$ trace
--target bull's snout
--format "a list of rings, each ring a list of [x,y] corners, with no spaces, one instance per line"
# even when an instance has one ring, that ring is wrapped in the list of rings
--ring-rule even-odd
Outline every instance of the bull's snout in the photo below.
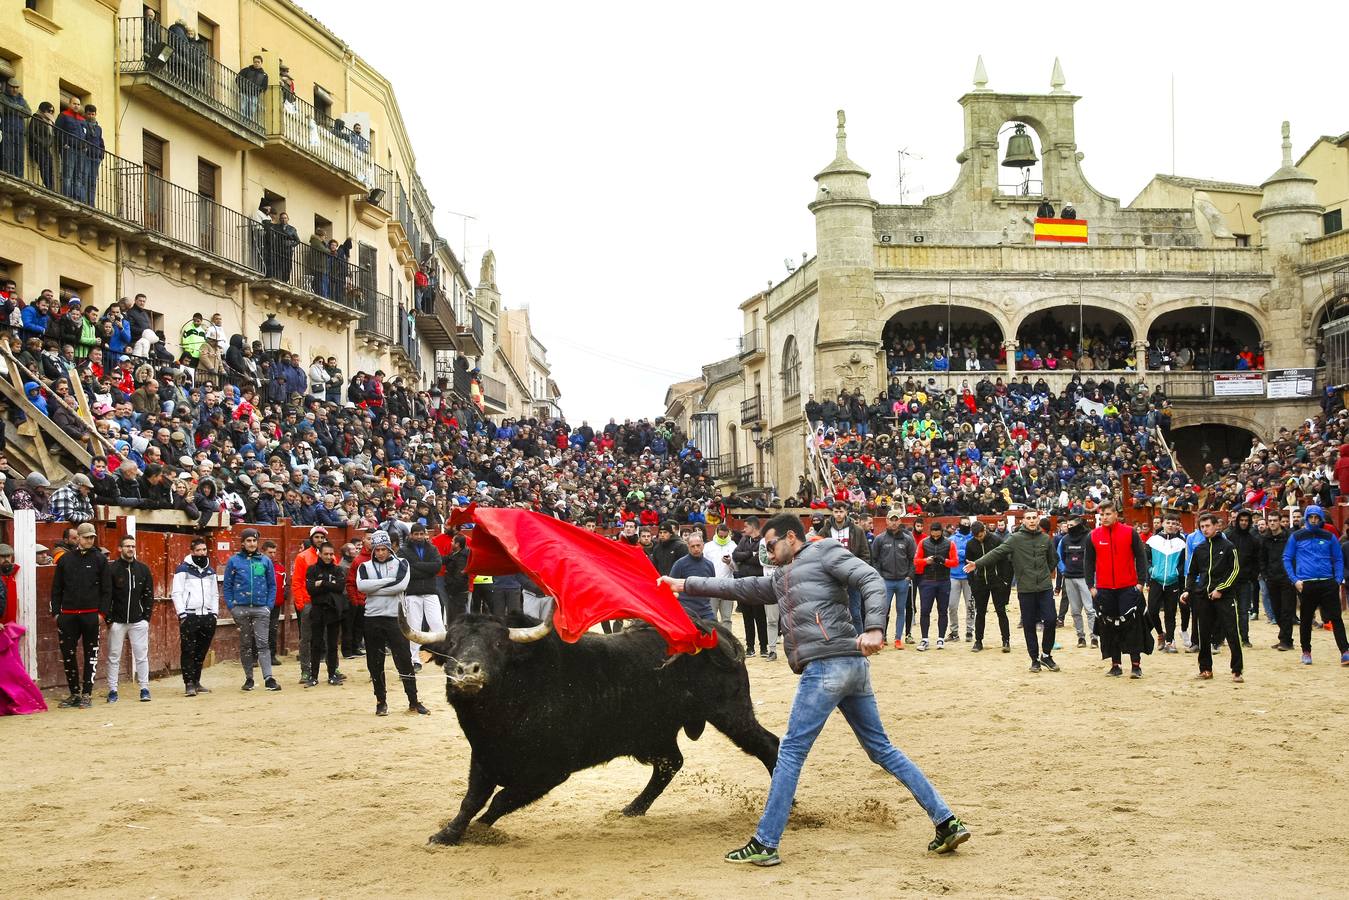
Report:
[[[481,678],[482,669],[481,664],[476,662],[466,663],[456,663],[454,672],[456,676],[461,678],[470,677]]]
[[[485,688],[487,677],[480,662],[472,661],[466,662],[455,660],[446,664],[446,675],[449,691],[464,694],[475,694]]]

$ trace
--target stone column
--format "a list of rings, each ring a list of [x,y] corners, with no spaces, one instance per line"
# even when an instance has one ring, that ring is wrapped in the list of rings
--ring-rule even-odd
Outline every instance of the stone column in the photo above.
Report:
[[[1147,352],[1150,345],[1147,340],[1135,340],[1131,345],[1136,357],[1136,369],[1138,377],[1141,379],[1145,378],[1147,370]]]
[[[1019,345],[1017,340],[1004,340],[1001,345],[1006,352],[1006,373],[1009,383],[1016,378],[1015,351]]]

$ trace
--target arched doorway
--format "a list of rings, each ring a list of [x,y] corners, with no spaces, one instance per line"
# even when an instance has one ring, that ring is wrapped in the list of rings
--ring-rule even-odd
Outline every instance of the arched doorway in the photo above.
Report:
[[[1119,371],[1131,368],[1133,333],[1130,324],[1120,313],[1094,305],[1082,303],[1070,303],[1037,311],[1026,317],[1017,329],[1017,369],[1028,371],[1042,369],[1079,369],[1087,371]]]
[[[886,352],[888,371],[893,375],[901,372],[954,370],[959,371],[972,370],[971,360],[978,360],[978,370],[1003,369],[1003,331],[992,315],[981,310],[954,304],[928,304],[905,309],[892,316],[882,328],[882,346]]]
[[[1349,292],[1332,298],[1322,305],[1315,318],[1312,325],[1312,335],[1316,352],[1316,365],[1319,367],[1327,365],[1324,328],[1329,323],[1349,316]],[[1340,277],[1342,273],[1336,272],[1335,276]]]
[[[1043,194],[1042,148],[1040,139],[1034,127],[1027,123],[1010,119],[999,128],[998,177],[998,193],[1005,196],[1038,197]],[[1011,165],[1017,161],[1014,157],[1020,157],[1027,165]]]
[[[1206,305],[1173,311],[1159,316],[1148,329],[1149,352],[1148,368],[1156,370],[1172,369],[1176,370],[1227,371],[1243,368],[1263,368],[1262,335],[1257,321],[1241,311]]]
[[[1181,466],[1195,481],[1201,478],[1206,463],[1211,462],[1219,469],[1225,459],[1238,464],[1248,457],[1257,437],[1251,430],[1234,425],[1214,423],[1203,423],[1172,429],[1170,439],[1171,448]]]

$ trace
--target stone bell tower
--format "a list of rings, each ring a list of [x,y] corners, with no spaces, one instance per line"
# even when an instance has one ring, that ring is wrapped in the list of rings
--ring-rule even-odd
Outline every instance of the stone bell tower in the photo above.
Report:
[[[818,184],[815,200],[809,206],[816,219],[817,275],[819,322],[813,385],[818,395],[842,388],[861,388],[865,394],[873,394],[883,382],[877,366],[879,337],[875,322],[874,232],[873,215],[877,207],[869,192],[869,173],[847,157],[844,110],[838,116],[836,157],[815,178]],[[799,335],[797,340],[810,340],[810,335]]]

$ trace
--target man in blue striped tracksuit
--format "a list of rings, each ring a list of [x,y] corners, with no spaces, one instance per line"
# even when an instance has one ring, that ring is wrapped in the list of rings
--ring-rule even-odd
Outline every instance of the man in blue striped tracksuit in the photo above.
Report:
[[[1183,589],[1183,571],[1186,558],[1186,540],[1181,533],[1179,516],[1167,515],[1161,533],[1155,533],[1146,541],[1150,552],[1148,588],[1148,614],[1150,625],[1157,635],[1158,649],[1175,654],[1174,638],[1179,597]]]
[[[1339,587],[1344,579],[1344,558],[1339,542],[1324,526],[1324,511],[1320,506],[1309,505],[1304,514],[1305,525],[1290,537],[1285,547],[1283,558],[1284,568],[1299,597],[1302,664],[1311,665],[1311,636],[1314,614],[1319,609],[1323,620],[1332,626],[1342,665],[1349,666],[1349,649],[1339,604]]]

